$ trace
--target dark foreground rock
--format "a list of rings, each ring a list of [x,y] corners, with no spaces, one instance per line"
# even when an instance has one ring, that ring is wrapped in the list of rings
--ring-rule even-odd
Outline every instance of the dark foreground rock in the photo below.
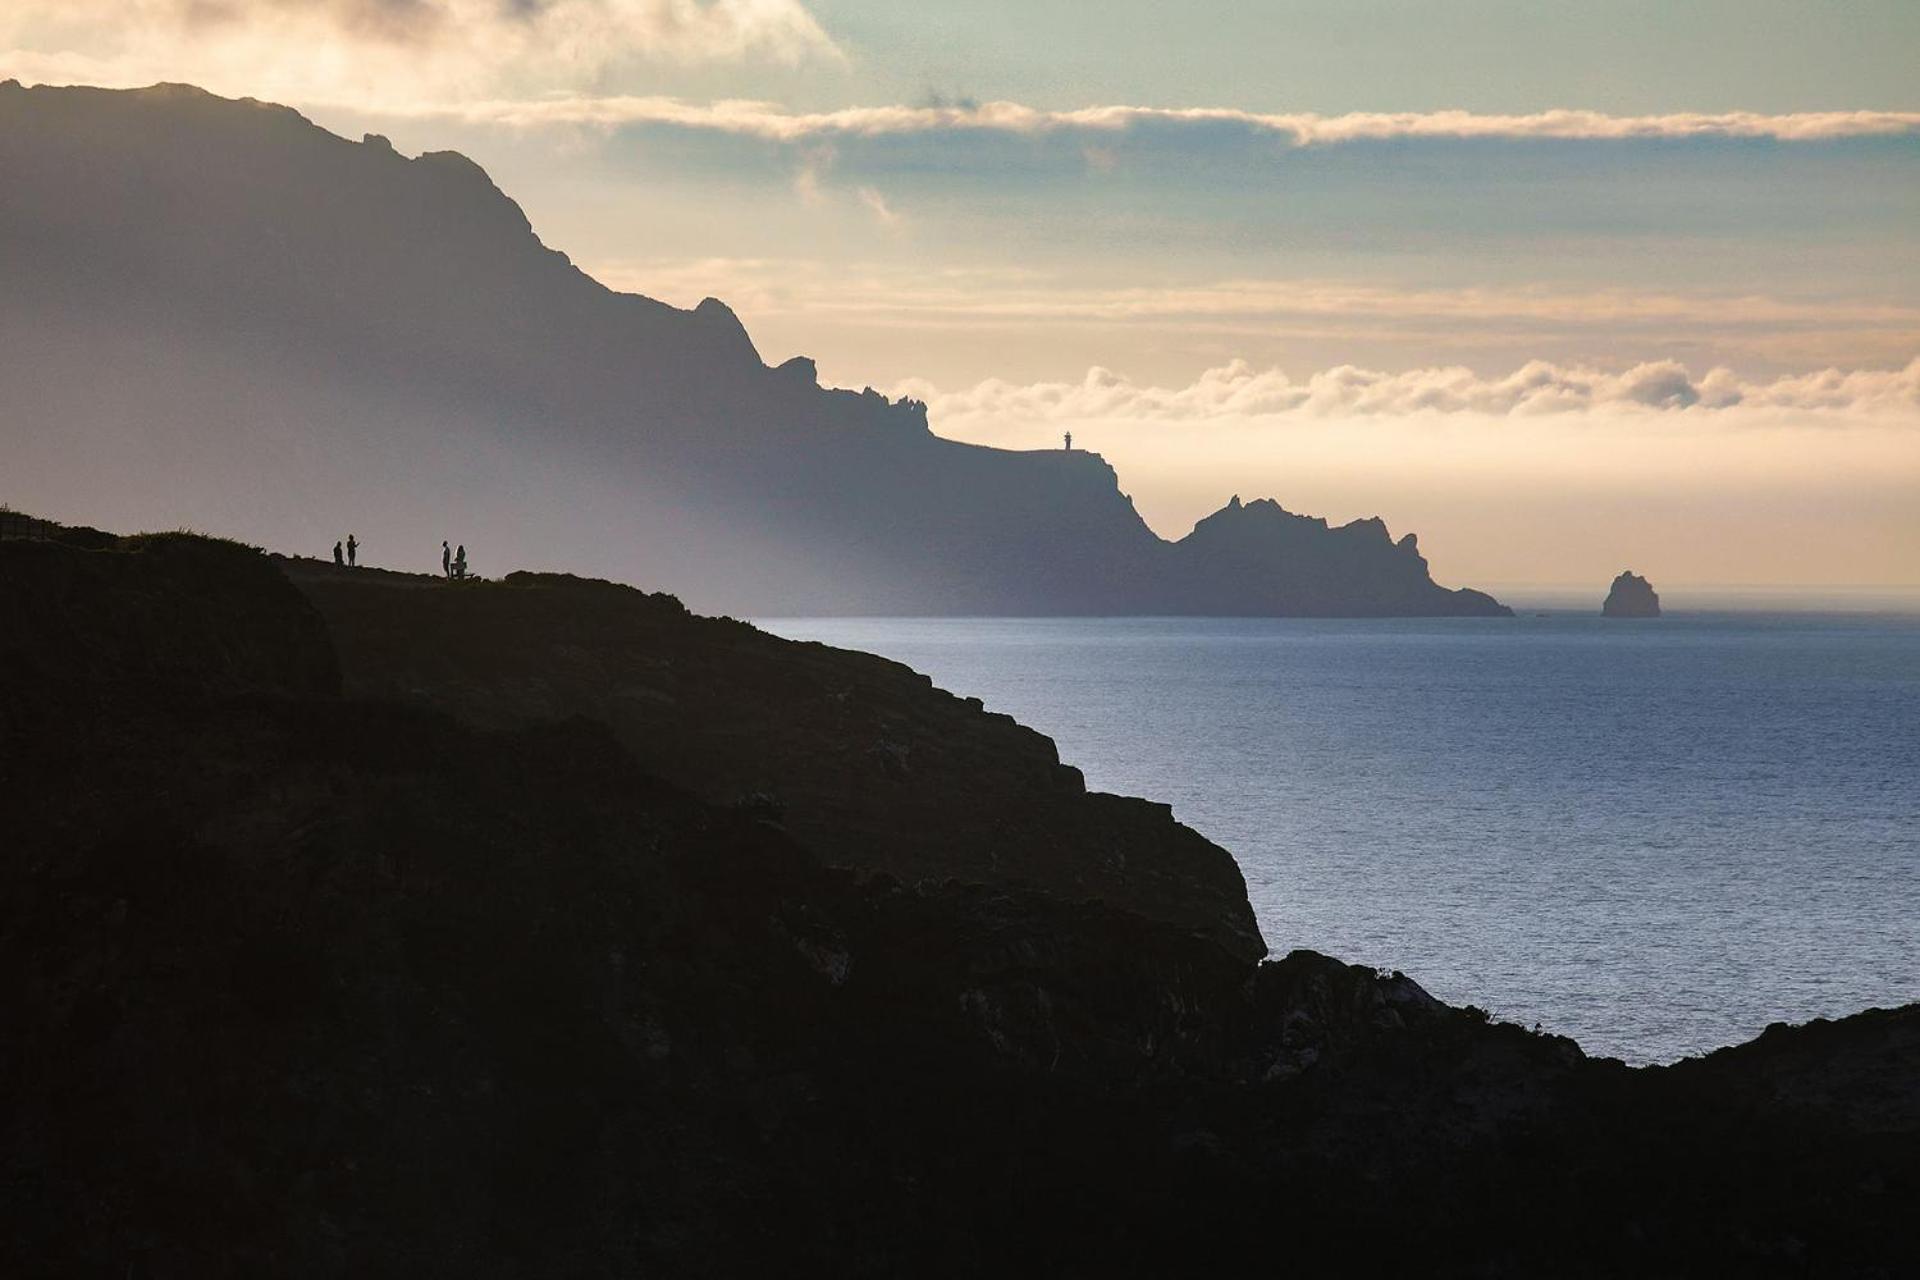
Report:
[[[715,804],[776,818],[789,835],[831,865],[886,872],[908,883],[954,879],[1014,887],[1028,884],[1069,900],[1098,900],[1203,934],[1239,958],[1255,961],[1265,954],[1239,869],[1229,855],[1148,801],[1087,792],[1079,770],[1061,763],[1052,740],[980,705],[933,688],[929,678],[883,658],[779,639],[738,621],[691,616],[674,598],[562,575],[516,573],[497,583],[446,584],[416,576],[343,571],[312,561],[287,561],[286,572],[324,616],[352,695],[444,711],[476,729],[514,729],[582,717],[606,726],[640,767]]]
[[[1661,614],[1659,597],[1648,580],[1630,571],[1625,571],[1614,580],[1603,604],[1603,616],[1611,618],[1658,618]]]
[[[0,542],[0,974],[0,1268],[10,1275],[1210,1274],[1245,1266],[1319,1274],[1900,1275],[1920,1262],[1911,1210],[1920,1182],[1920,1008],[1793,1028],[1670,1070],[1633,1070],[1428,997],[1412,982],[1305,952],[1258,964],[1242,936],[1243,897],[1209,929],[1192,917],[1222,886],[1212,860],[1151,807],[1102,808],[1028,737],[874,659],[784,643],[603,585],[537,579],[481,586],[330,576],[200,538],[119,540],[67,532],[59,542]],[[461,637],[487,619],[549,645],[522,607],[575,614],[576,653],[509,667],[513,636]],[[1182,905],[1159,914],[1099,857],[1119,846]],[[954,820],[964,803],[1001,814],[926,836],[916,850],[915,819]],[[906,751],[884,753],[863,773],[880,724]],[[972,785],[965,802],[910,791]],[[838,721],[821,708],[843,689],[852,708]]]

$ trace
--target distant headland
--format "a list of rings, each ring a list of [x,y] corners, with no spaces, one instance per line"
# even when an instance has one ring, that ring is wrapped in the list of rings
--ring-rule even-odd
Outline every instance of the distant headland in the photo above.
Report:
[[[1505,616],[1509,611],[1485,592],[1437,586],[1411,534],[1394,540],[1379,518],[1332,526],[1265,501],[1229,504],[1171,543],[1148,529],[1108,463],[1082,448],[1009,452],[935,437],[920,402],[822,386],[804,356],[768,367],[732,310],[713,298],[688,311],[603,287],[539,241],[523,212],[470,160],[449,151],[405,158],[380,136],[352,143],[286,108],[170,84],[134,91],[0,85],[0,315],[0,416],[60,448],[23,449],[7,466],[12,500],[165,527],[189,518],[277,545],[329,545],[346,526],[385,543],[437,547],[445,529],[485,526],[505,554],[664,584],[700,606],[744,615],[803,614]]]

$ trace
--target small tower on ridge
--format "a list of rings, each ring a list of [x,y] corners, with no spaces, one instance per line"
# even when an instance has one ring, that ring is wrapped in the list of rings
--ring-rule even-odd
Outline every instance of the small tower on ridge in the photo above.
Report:
[[[1064,436],[1064,443],[1065,451],[1071,452],[1073,448],[1073,437],[1071,431],[1067,431]]]

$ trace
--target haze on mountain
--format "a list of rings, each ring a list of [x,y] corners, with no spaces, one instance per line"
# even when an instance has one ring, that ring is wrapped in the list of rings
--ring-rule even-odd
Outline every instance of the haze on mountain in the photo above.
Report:
[[[700,608],[738,613],[1368,615],[1499,615],[1508,611],[1484,593],[1435,586],[1411,534],[1395,542],[1378,518],[1337,526],[1237,497],[1174,543],[1144,524],[1107,463],[1086,450],[1007,451],[936,437],[919,402],[819,387],[811,360],[766,366],[736,315],[714,298],[689,311],[603,287],[539,241],[521,210],[472,161],[448,151],[407,159],[376,135],[356,144],[324,131],[290,109],[169,84],[132,92],[0,84],[0,411],[6,500],[52,516],[79,514],[152,529],[191,522],[281,548],[316,552],[356,531],[365,562],[432,568],[443,538],[466,544],[480,574],[525,564],[559,565],[675,591]]]

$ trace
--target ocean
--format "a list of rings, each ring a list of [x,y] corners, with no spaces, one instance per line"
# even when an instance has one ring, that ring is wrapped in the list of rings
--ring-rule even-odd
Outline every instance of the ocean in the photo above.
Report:
[[[1412,976],[1437,997],[1577,1039],[1589,1053],[1661,1063],[1751,1038],[1768,1025],[1920,1000],[1920,615],[1894,596],[1795,600],[1767,593],[1718,596],[1651,622],[1608,621],[1543,591],[1512,620],[1044,619],[773,619],[758,624],[780,635],[884,654],[1051,736],[1094,789],[1152,797],[1236,856],[1271,949],[1308,948]]]

